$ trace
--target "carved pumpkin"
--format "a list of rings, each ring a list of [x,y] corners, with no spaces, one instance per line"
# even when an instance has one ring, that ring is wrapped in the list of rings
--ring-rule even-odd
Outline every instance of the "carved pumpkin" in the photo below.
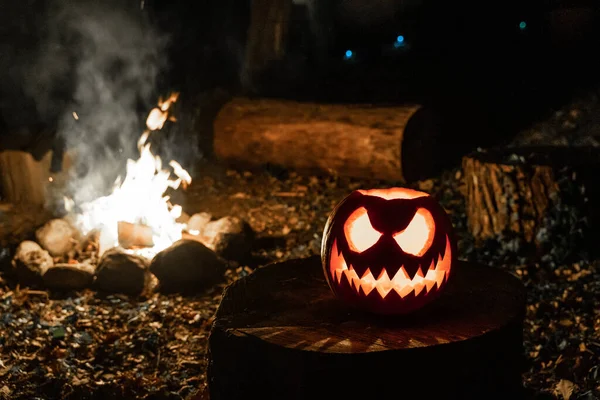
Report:
[[[455,252],[451,223],[443,208],[427,193],[405,188],[358,190],[353,192],[336,206],[325,225],[321,253],[325,276],[334,294],[354,306],[382,314],[398,314],[407,313],[423,306],[439,296],[445,287],[451,273]]]

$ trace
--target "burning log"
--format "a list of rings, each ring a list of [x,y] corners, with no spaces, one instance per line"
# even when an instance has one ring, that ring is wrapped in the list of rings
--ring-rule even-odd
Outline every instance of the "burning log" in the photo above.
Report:
[[[118,244],[124,248],[143,247],[150,247],[154,246],[152,228],[148,226],[140,224],[136,224],[120,221],[118,223]]]
[[[369,315],[349,309],[333,296],[325,280],[319,256],[305,259],[288,261],[260,268],[247,277],[235,282],[226,289],[209,337],[209,363],[207,376],[211,399],[286,398],[372,398],[374,393],[381,398],[452,398],[468,399],[491,398],[518,398],[521,391],[522,335],[525,306],[525,290],[519,280],[501,270],[463,262],[457,264],[454,279],[448,283],[447,291],[437,300],[417,313],[394,319]]]
[[[600,198],[597,182],[600,164],[599,151],[589,148],[537,147],[523,147],[519,148],[500,148],[473,153],[463,158],[462,167],[466,190],[466,210],[469,230],[478,243],[482,243],[487,239],[502,237],[515,237],[522,243],[539,246],[553,230],[562,230],[564,234],[574,236],[580,228],[574,218],[577,214],[589,221],[586,228],[595,228],[598,224],[600,214],[595,206]],[[560,214],[565,212],[573,213],[568,218],[570,222],[564,223]]]
[[[236,98],[222,108],[214,121],[214,153],[222,160],[234,166],[249,168],[270,164],[306,172],[333,173],[338,175],[399,181],[410,181],[428,177],[438,171],[443,149],[435,142],[439,135],[439,128],[430,111],[418,105],[379,107],[364,105],[346,105],[316,104],[277,100]]]

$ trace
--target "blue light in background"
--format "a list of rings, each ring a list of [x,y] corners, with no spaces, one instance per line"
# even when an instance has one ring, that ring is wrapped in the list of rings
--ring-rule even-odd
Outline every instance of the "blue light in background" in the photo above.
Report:
[[[353,57],[354,54],[352,50],[346,50],[344,58],[347,60]]]
[[[519,29],[522,30],[526,29],[527,25],[526,21],[521,21],[519,24]]]
[[[393,45],[396,49],[404,48],[406,44],[405,39],[406,38],[402,35],[398,35],[396,38],[396,40]]]

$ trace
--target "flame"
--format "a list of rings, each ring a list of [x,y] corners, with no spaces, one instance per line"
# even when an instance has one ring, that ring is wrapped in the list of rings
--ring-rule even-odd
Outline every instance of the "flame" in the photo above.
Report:
[[[127,249],[126,251],[151,258],[157,253],[181,238],[185,224],[175,222],[182,214],[182,206],[170,204],[170,197],[164,194],[169,188],[178,189],[181,184],[184,188],[191,183],[191,175],[174,160],[169,163],[173,171],[163,169],[161,158],[153,154],[147,141],[151,131],[161,128],[166,120],[170,106],[177,100],[178,94],[173,94],[165,101],[159,101],[159,108],[152,109],[147,121],[147,128],[138,141],[139,158],[135,160],[128,159],[125,178],[121,181],[121,177],[117,178],[114,189],[111,194],[81,205],[79,213],[75,217],[75,223],[84,235],[93,230],[100,230],[100,252],[119,245],[119,222],[143,225],[151,229],[153,246],[139,249]],[[65,199],[69,209],[73,207],[72,200]],[[159,110],[161,118],[157,123],[155,110]]]

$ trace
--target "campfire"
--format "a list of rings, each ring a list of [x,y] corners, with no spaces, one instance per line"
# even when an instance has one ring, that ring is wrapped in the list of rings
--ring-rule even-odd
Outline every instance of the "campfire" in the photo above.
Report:
[[[104,290],[139,294],[152,280],[154,274],[163,286],[172,288],[207,284],[217,280],[224,270],[224,259],[235,259],[249,251],[249,243],[252,233],[247,224],[237,218],[225,217],[213,221],[209,213],[200,213],[190,216],[184,212],[181,205],[173,204],[169,194],[171,190],[185,189],[193,182],[190,174],[175,160],[168,161],[169,168],[164,168],[162,159],[152,152],[149,140],[151,133],[161,130],[167,121],[177,121],[171,113],[171,108],[178,98],[178,93],[172,93],[166,100],[160,99],[157,106],[151,110],[146,120],[146,128],[137,142],[139,156],[137,160],[127,159],[125,178],[118,177],[110,194],[79,205],[68,197],[64,197],[67,216],[50,220],[35,232],[36,241],[24,241],[18,247],[13,260],[13,266],[24,283],[41,283],[59,289],[77,289],[86,287],[95,282]]]
[[[172,171],[164,169],[161,158],[153,154],[148,140],[151,133],[162,128],[167,119],[175,120],[169,113],[171,105],[177,101],[178,94],[174,93],[166,101],[160,100],[158,106],[151,111],[146,122],[147,129],[138,140],[138,148],[140,156],[137,160],[127,160],[126,176],[123,180],[119,177],[111,194],[81,205],[78,212],[73,212],[75,207],[71,199],[66,199],[74,224],[82,234],[99,233],[99,254],[102,255],[108,249],[119,246],[123,247],[128,253],[137,254],[149,259],[153,258],[158,252],[165,249],[182,237],[182,233],[186,228],[186,224],[177,221],[182,215],[182,206],[171,204],[168,189],[177,190],[180,186],[187,187],[192,180],[188,172],[177,162],[173,160],[168,163]]]

